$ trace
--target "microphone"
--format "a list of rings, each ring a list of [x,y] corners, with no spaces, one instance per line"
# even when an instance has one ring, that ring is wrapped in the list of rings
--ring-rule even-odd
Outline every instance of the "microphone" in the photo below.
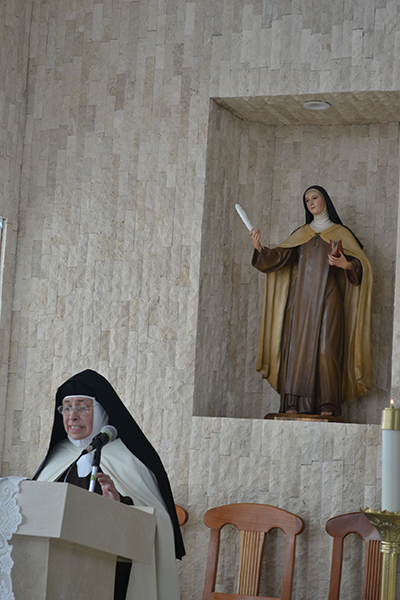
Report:
[[[115,440],[118,434],[115,426],[107,425],[102,428],[101,432],[94,437],[89,445],[82,451],[81,456],[85,455],[91,452],[96,449],[100,449],[109,442]]]

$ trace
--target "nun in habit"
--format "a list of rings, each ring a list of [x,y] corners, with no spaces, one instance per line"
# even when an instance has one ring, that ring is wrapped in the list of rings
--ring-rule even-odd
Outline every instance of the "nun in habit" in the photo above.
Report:
[[[91,469],[91,455],[85,455],[70,469],[82,451],[107,423],[117,428],[118,438],[110,442],[102,448],[100,471],[95,491],[109,498],[129,504],[156,507],[157,524],[155,541],[156,585],[149,566],[133,564],[127,584],[126,600],[144,599],[149,600],[176,600],[180,599],[176,562],[176,558],[181,559],[185,552],[173,498],[167,474],[157,453],[128,411],[109,382],[95,371],[85,370],[66,381],[57,391],[53,426],[48,452],[33,479],[41,481],[66,481],[88,489]],[[116,589],[121,584],[117,580]]]
[[[306,224],[296,230],[284,241],[273,248],[263,247],[260,242],[261,231],[253,229],[250,233],[254,247],[252,266],[266,274],[263,310],[257,368],[281,396],[280,412],[331,415],[341,415],[341,402],[358,396],[371,388],[370,337],[370,321],[372,282],[371,266],[362,249],[362,244],[348,228],[343,225],[326,190],[318,185],[306,189],[303,197],[306,219]],[[330,252],[331,242],[341,242],[344,251]]]

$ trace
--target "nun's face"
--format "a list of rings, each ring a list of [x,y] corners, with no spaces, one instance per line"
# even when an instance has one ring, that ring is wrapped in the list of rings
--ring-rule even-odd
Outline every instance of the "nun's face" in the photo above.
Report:
[[[66,433],[74,440],[79,440],[84,439],[89,436],[92,430],[93,420],[93,402],[91,398],[75,396],[66,398],[63,401],[63,422]]]
[[[325,208],[325,201],[322,195],[316,190],[310,189],[305,195],[305,200],[307,208],[314,216],[321,215]]]

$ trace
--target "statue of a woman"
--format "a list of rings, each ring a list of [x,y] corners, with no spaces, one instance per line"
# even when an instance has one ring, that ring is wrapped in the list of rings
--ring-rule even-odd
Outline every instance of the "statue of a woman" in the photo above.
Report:
[[[362,249],[362,244],[350,230],[342,224],[327,192],[321,186],[312,186],[305,191],[303,198],[306,214],[306,224],[296,230],[283,242],[274,248],[263,247],[260,242],[261,231],[252,229],[251,234],[254,247],[252,265],[266,275],[264,302],[257,368],[281,396],[280,412],[328,415],[341,415],[341,401],[358,396],[371,387],[370,338],[370,313],[372,282],[371,266]]]

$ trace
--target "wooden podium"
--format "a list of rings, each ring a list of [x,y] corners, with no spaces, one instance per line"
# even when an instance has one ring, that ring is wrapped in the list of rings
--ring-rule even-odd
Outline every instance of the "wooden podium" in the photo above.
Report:
[[[66,483],[21,481],[20,492],[16,495],[23,521],[11,540],[14,565],[12,571],[13,592],[16,600],[70,600],[74,598],[81,600],[113,600],[115,569],[117,557],[134,562],[150,565],[153,561],[156,520],[154,508],[127,506]]]

